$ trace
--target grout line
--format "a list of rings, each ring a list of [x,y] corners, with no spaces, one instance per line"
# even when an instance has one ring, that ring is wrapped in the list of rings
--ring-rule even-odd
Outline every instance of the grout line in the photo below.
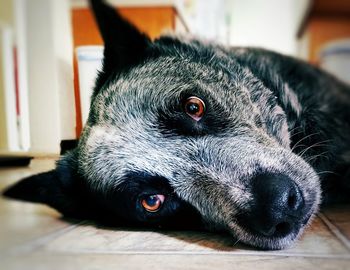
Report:
[[[161,255],[199,255],[230,256],[252,256],[267,257],[271,256],[282,257],[293,257],[316,258],[339,259],[343,259],[350,260],[350,254],[316,254],[294,253],[270,252],[246,252],[238,251],[240,252],[217,251],[156,251],[152,251],[148,252],[140,251],[119,251],[97,250],[81,250],[77,249],[79,250],[59,251],[57,253],[64,254],[87,254],[91,255],[95,254],[100,255],[156,255],[154,256]],[[58,250],[50,250],[51,252]]]
[[[5,257],[10,255],[12,256],[21,255],[25,253],[28,253],[35,250],[39,248],[51,240],[52,240],[74,229],[80,225],[82,225],[86,223],[86,221],[82,221],[73,225],[69,225],[69,226],[50,233],[44,236],[39,236],[39,237],[35,239],[29,240],[25,243],[20,245],[21,246],[14,247],[0,254],[0,258]]]
[[[324,214],[320,213],[318,213],[318,216],[324,223],[329,229],[342,243],[349,251],[350,249],[350,243],[348,239],[344,236],[338,228],[338,227],[333,224]]]

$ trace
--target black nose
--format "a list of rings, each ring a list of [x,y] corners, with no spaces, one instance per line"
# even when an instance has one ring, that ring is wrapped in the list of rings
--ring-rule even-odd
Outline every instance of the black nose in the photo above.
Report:
[[[302,194],[298,186],[288,177],[282,174],[277,174],[267,173],[256,176],[253,180],[252,185],[252,190],[253,198],[249,212],[242,215],[242,219],[247,228],[259,234],[270,237],[282,237],[287,235],[294,231],[299,230],[303,222],[303,218],[306,212],[307,212]]]

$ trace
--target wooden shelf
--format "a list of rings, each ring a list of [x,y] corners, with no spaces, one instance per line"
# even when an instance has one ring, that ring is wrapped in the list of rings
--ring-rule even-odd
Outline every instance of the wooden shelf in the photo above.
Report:
[[[297,35],[300,38],[307,34],[309,41],[309,60],[311,63],[318,64],[319,60],[318,54],[321,48],[328,42],[340,39],[350,38],[350,0],[312,0],[304,17],[299,27]]]

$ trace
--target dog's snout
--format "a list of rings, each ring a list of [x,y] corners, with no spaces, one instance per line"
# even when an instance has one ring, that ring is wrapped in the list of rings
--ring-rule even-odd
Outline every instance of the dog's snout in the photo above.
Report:
[[[252,191],[254,198],[249,212],[243,218],[245,225],[254,232],[269,237],[283,237],[294,231],[298,230],[301,226],[301,222],[304,218],[305,210],[305,205],[303,196],[301,191],[292,179],[282,174],[262,174],[255,177],[252,183]]]

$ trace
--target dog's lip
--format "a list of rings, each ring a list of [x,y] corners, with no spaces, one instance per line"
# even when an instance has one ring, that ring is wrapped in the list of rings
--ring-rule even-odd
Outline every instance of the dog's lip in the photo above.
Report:
[[[266,235],[256,231],[250,230],[249,228],[240,226],[244,231],[252,235],[260,238],[266,240],[270,240],[272,239],[277,240],[281,240],[294,235],[297,236],[304,226],[303,222],[293,223],[294,228],[288,233],[284,235],[279,235],[278,233],[274,233],[271,235]]]
[[[247,241],[243,238],[238,235],[237,236],[236,229],[235,229],[231,227],[230,231],[234,238],[236,239],[240,239],[240,242],[249,246],[256,248],[260,250],[279,250],[287,247],[292,245],[299,236],[302,230],[302,225],[299,229],[295,230],[286,236],[280,237],[273,236],[269,237],[261,235],[257,235],[243,228],[240,229],[241,233],[247,234],[247,232],[250,236],[250,240]]]
[[[266,245],[257,244],[253,242],[243,242],[246,244],[265,250],[277,249],[281,249],[293,244],[296,239],[301,235],[305,228],[305,227],[313,217],[316,210],[315,206],[310,209],[310,210],[301,221],[296,224],[296,228],[286,235],[282,236],[270,236],[258,235],[254,232],[251,231],[244,226],[241,226],[236,218],[236,222],[229,225],[229,231],[236,237],[241,238],[235,232],[240,231],[244,233],[247,233],[254,237],[258,237],[260,243],[265,243]],[[272,241],[283,245],[283,240],[285,240],[287,239],[290,244],[286,245],[272,247],[268,244]]]

